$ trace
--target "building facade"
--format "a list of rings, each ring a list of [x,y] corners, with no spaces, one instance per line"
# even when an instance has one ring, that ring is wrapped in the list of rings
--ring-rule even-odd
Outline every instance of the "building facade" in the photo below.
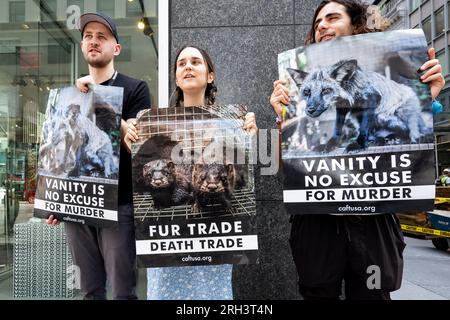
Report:
[[[446,84],[437,99],[443,104],[445,111],[435,116],[434,126],[436,138],[437,159],[436,174],[439,175],[444,168],[450,167],[450,86],[450,52],[449,48],[450,42],[450,1],[446,0],[407,0],[408,10],[408,28],[422,28],[425,34],[429,47],[434,47],[436,51],[436,57],[441,63],[446,82]]]
[[[391,24],[390,30],[408,29],[408,5],[407,0],[377,0],[372,3],[379,7],[382,15],[390,20]]]
[[[314,9],[320,1],[286,0],[279,1],[259,0],[242,1],[234,0],[160,0],[7,0],[0,3],[0,196],[2,201],[0,211],[0,279],[6,281],[11,277],[13,262],[13,224],[31,220],[36,176],[37,153],[49,89],[73,84],[75,79],[88,72],[79,47],[80,35],[76,27],[76,19],[84,12],[102,12],[114,17],[124,49],[116,62],[117,69],[131,76],[147,81],[151,91],[153,106],[167,106],[170,89],[174,88],[170,66],[179,47],[188,44],[199,45],[210,53],[217,67],[218,103],[246,103],[255,111],[259,128],[275,128],[275,115],[269,103],[273,80],[277,79],[277,53],[302,45],[305,34],[309,27]],[[233,287],[236,299],[298,299],[297,278],[288,243],[290,224],[282,205],[282,184],[280,176],[259,176],[259,166],[256,171],[258,225],[260,240],[259,265],[235,266],[233,273]],[[0,297],[12,296],[12,292],[2,292],[0,280]],[[139,21],[145,22],[143,31],[136,26]]]
[[[36,176],[37,152],[41,138],[41,130],[49,91],[54,88],[67,86],[73,84],[75,79],[88,73],[87,65],[84,60],[79,45],[81,37],[76,24],[78,17],[84,12],[102,12],[113,17],[117,24],[123,51],[116,61],[116,69],[147,82],[151,91],[153,105],[158,104],[158,60],[157,56],[158,34],[158,0],[150,0],[6,0],[0,2],[0,295],[1,299],[11,297],[12,293],[1,289],[10,287],[1,285],[11,279],[13,266],[13,224],[28,222],[32,217]],[[139,30],[138,22],[142,20],[145,24]]]
[[[427,1],[411,0],[408,3],[408,28],[420,28],[423,30],[429,46],[436,48],[436,56],[440,61],[443,68],[443,73],[447,80],[449,75],[449,68],[448,70],[450,56],[449,55],[449,28],[450,24],[449,5],[450,1],[440,0],[429,0]],[[449,105],[448,96],[448,84],[441,94],[440,100],[448,109]]]
[[[437,98],[442,104],[444,108],[443,112],[435,116],[434,123],[434,128],[436,139],[436,176],[440,175],[443,169],[450,167],[450,156],[449,152],[450,148],[450,86],[449,82],[450,78],[450,56],[449,45],[450,34],[449,30],[450,26],[450,2],[445,0],[377,0],[372,3],[378,6],[385,17],[389,18],[392,24],[390,30],[398,29],[419,28],[423,30],[429,47],[435,48],[436,52],[436,57],[441,63],[443,70],[442,72],[446,81],[446,85]]]

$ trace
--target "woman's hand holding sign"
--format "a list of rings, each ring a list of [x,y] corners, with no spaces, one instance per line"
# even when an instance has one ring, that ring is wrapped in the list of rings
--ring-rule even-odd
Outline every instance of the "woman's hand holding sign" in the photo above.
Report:
[[[121,125],[121,135],[124,147],[126,148],[129,153],[131,153],[131,143],[135,142],[139,139],[136,126],[137,124],[136,119],[130,119],[126,121],[122,120]]]

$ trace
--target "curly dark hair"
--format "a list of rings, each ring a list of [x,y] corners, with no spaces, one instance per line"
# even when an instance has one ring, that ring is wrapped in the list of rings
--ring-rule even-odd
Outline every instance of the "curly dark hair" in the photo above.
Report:
[[[213,72],[215,75],[215,67],[210,56],[205,50],[193,45],[186,45],[179,50],[176,56],[173,68],[173,72],[175,79],[176,77],[177,65],[177,61],[179,56],[184,49],[188,48],[194,48],[198,50],[201,54],[207,66],[207,73]],[[208,83],[205,92],[205,105],[213,105],[215,102],[217,90],[214,80],[210,83]],[[183,106],[184,98],[182,89],[177,86],[173,93],[171,95],[169,105],[172,107],[176,107]]]
[[[349,17],[350,17],[354,35],[359,34],[366,33],[383,31],[389,27],[390,23],[388,19],[382,17],[378,9],[374,6],[370,6],[358,0],[325,0],[320,3],[315,12],[313,18],[310,31],[308,33],[304,43],[307,45],[315,42],[315,29],[314,27],[317,16],[322,9],[324,7],[330,3],[337,3],[344,6]],[[374,18],[378,20],[377,25],[369,26],[367,22],[369,18]],[[372,10],[368,10],[370,7]]]

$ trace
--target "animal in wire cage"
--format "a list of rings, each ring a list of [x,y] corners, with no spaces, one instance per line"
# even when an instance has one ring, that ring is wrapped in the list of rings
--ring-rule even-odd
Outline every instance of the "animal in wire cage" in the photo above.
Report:
[[[166,135],[156,135],[147,139],[139,148],[133,160],[133,178],[135,182],[135,188],[134,192],[148,192],[152,197],[155,209],[161,209],[170,207],[174,205],[190,204],[193,200],[191,178],[192,174],[192,170],[191,166],[172,161],[172,151],[178,142],[172,140]]]
[[[191,211],[195,214],[201,212],[214,212],[216,213],[233,211],[232,204],[232,200],[236,190],[241,190],[248,186],[248,171],[249,169],[248,160],[242,146],[218,139],[210,142],[202,151],[202,153],[200,161],[197,160],[192,171],[192,182],[194,194],[194,204]]]
[[[248,165],[245,161],[245,154],[235,146],[230,146],[228,151],[225,145],[217,141],[207,141],[200,151],[179,141],[174,141],[168,136],[163,134],[149,137],[139,148],[133,159],[133,173],[135,184],[134,193],[149,193],[153,201],[153,207],[159,210],[181,205],[189,206],[193,214],[211,212],[218,213],[229,210],[231,206],[233,193],[237,189],[242,189],[248,185]]]
[[[315,150],[318,151],[330,151],[341,146],[344,124],[347,118],[352,117],[356,119],[357,135],[345,148],[345,152],[357,151],[368,147],[368,142],[372,140],[375,145],[383,145],[396,135],[404,143],[419,143],[427,135],[431,135],[431,128],[426,126],[420,102],[415,92],[409,87],[391,80],[376,72],[362,69],[354,58],[340,61],[331,66],[317,69],[309,73],[289,68],[288,71],[298,87],[302,100],[306,101],[305,114],[312,118],[317,118],[328,110],[335,110],[336,116],[333,133],[329,140]]]
[[[176,164],[168,159],[158,159],[146,163],[143,167],[143,180],[151,195],[156,209],[166,208],[171,206],[191,203],[193,199],[192,192],[191,175],[192,177],[192,167],[188,165]]]
[[[236,187],[236,177],[235,166],[232,164],[220,164],[214,163],[212,164],[195,164],[192,174],[192,180],[194,192],[195,203],[193,207],[193,212],[196,213],[204,211],[210,205],[216,205],[225,211],[229,210],[231,207],[231,199]]]

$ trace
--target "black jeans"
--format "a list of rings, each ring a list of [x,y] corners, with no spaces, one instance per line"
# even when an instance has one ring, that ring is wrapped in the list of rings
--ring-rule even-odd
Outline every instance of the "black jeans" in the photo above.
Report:
[[[83,225],[72,223],[66,223],[65,228],[74,263],[80,269],[80,286],[85,299],[106,299],[106,280],[111,284],[113,299],[137,299],[135,290],[136,284],[136,257],[133,209],[132,205],[125,205],[118,208],[119,223],[117,227],[107,228],[102,228]]]
[[[401,284],[403,269],[403,252],[405,245],[399,222],[395,214],[380,214],[367,216],[307,215],[297,215],[293,217],[290,239],[291,248],[299,279],[299,289],[304,299],[338,299],[341,294],[342,279],[345,283],[345,299],[362,299],[366,300],[377,299],[390,299],[390,292],[398,289]],[[377,276],[375,270],[379,271]]]

